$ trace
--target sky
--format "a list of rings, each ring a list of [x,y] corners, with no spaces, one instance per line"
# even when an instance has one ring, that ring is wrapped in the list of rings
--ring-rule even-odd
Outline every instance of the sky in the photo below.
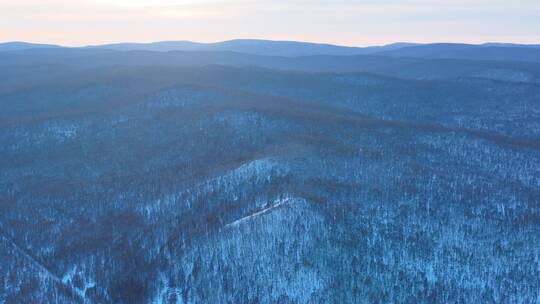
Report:
[[[356,46],[380,45],[395,42],[463,42],[467,43],[506,42],[540,44],[540,0],[330,0],[137,0],[0,0],[0,41],[24,41],[40,43],[51,43],[74,46],[122,42],[145,42],[169,40],[189,40],[201,42],[213,42],[239,38],[311,41]]]

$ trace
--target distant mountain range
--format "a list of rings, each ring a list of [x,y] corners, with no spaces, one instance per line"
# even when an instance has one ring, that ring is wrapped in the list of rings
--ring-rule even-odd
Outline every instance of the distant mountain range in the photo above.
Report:
[[[224,42],[207,44],[184,41],[143,44],[118,44],[70,48],[56,45],[15,42],[0,44],[0,89],[13,87],[9,83],[22,78],[38,82],[53,76],[77,71],[114,66],[157,66],[180,67],[199,67],[211,65],[258,68],[285,71],[317,73],[368,73],[400,78],[420,80],[427,79],[441,79],[471,77],[513,82],[540,83],[540,47],[533,45],[485,44],[481,45],[455,44],[422,44],[400,43],[377,47],[359,48],[297,42],[250,40],[234,40]],[[38,66],[41,72],[35,75]]]
[[[404,47],[416,45],[412,43],[396,43],[383,46],[359,47],[351,47],[326,44],[291,41],[278,41],[247,39],[239,39],[213,43],[200,43],[188,41],[167,41],[151,43],[126,43],[92,46],[90,47],[120,50],[173,51],[227,51],[272,56],[284,56],[288,57],[318,55],[349,55],[372,54],[379,52],[395,50]]]
[[[361,55],[378,55],[396,57],[451,59],[494,60],[540,62],[540,45],[524,45],[504,43],[487,43],[479,45],[451,43],[420,44],[414,43],[397,43],[381,46],[359,47],[340,46],[336,45],[293,41],[278,41],[247,39],[238,39],[213,43],[201,43],[189,41],[167,41],[148,43],[124,43],[97,45],[82,47],[77,49],[111,50],[118,51],[146,51],[159,52],[182,51],[227,52],[233,52],[257,55],[289,57],[294,57],[324,55],[340,56]],[[56,49],[65,47],[49,44],[37,44],[22,42],[0,43],[0,51],[16,51],[32,49]]]
[[[30,49],[49,48],[58,48],[62,47],[58,45],[46,44],[41,44],[22,42],[7,42],[3,43],[0,43],[0,51],[14,51]]]
[[[238,39],[213,43],[203,43],[188,41],[164,41],[148,43],[122,43],[84,46],[79,48],[92,49],[103,49],[121,51],[153,51],[158,52],[181,51],[225,51],[272,56],[284,56],[288,57],[318,55],[349,55],[372,54],[385,51],[390,51],[405,47],[419,45],[414,43],[397,43],[381,46],[359,47],[340,46],[331,44],[313,43],[293,41],[279,41],[248,39]],[[6,43],[0,43],[0,51],[10,51],[30,49],[53,48],[58,48],[63,47],[58,45],[28,43],[24,42],[8,42]]]
[[[462,44],[442,43],[439,44],[415,45],[381,52],[377,53],[381,55],[400,57],[431,58],[446,58],[461,59],[484,60],[527,61],[540,62],[540,48],[535,45],[520,45],[498,44],[473,45],[467,44]]]
[[[325,55],[295,57],[269,56],[223,51],[176,51],[164,52],[142,51],[119,51],[97,48],[60,48],[58,49],[33,49],[0,53],[0,79],[7,81],[15,77],[21,77],[25,66],[38,66],[51,70],[42,75],[49,78],[51,73],[57,73],[66,69],[70,70],[91,69],[112,66],[156,66],[179,67],[198,67],[212,65],[260,68],[276,70],[317,73],[370,73],[408,79],[433,79],[467,77],[477,77],[498,80],[518,82],[540,82],[540,62],[481,60],[438,58],[421,58],[375,55],[361,55],[347,56]],[[33,74],[37,69],[33,68],[28,71]],[[18,72],[12,76],[9,71]]]

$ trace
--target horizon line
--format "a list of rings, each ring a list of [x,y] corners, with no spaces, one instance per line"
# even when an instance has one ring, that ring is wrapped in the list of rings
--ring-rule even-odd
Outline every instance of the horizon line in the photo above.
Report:
[[[174,42],[184,42],[202,44],[215,44],[234,41],[245,41],[288,42],[325,45],[341,47],[360,48],[378,47],[387,46],[395,44],[414,44],[419,45],[442,44],[455,44],[474,45],[497,44],[504,44],[528,46],[540,45],[540,41],[537,43],[529,43],[505,41],[489,41],[477,42],[455,41],[435,41],[425,42],[403,41],[397,41],[379,44],[370,44],[356,45],[340,44],[328,42],[281,39],[244,38],[233,38],[235,39],[230,39],[214,41],[201,41],[181,39],[175,40],[164,40],[142,41],[120,41],[100,43],[71,44],[67,44],[51,42],[37,42],[21,40],[16,40],[0,41],[0,44],[17,43],[34,44],[38,44],[69,48],[97,47],[101,46],[119,44],[150,44]]]

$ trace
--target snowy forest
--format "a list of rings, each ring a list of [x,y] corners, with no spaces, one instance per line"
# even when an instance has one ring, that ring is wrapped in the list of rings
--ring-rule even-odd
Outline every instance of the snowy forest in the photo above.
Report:
[[[0,303],[490,303],[540,303],[540,47],[448,45],[394,45],[384,49],[343,51],[294,49],[295,44],[275,54],[249,49],[160,50],[109,46],[90,48],[62,48],[0,45]]]

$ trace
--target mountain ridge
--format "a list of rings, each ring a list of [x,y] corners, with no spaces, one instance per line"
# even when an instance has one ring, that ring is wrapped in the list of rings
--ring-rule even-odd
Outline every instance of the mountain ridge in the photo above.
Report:
[[[540,62],[540,45],[530,44],[494,43],[490,42],[481,44],[451,43],[432,43],[424,44],[404,42],[400,42],[379,46],[356,47],[352,46],[344,46],[325,43],[318,43],[295,41],[267,40],[254,39],[236,39],[218,42],[204,43],[185,40],[171,41],[162,41],[146,43],[119,43],[96,45],[91,45],[79,47],[67,47],[51,44],[39,44],[24,42],[12,42],[0,43],[0,53],[45,49],[52,52],[68,50],[79,50],[87,52],[98,51],[119,51],[123,52],[142,51],[165,53],[179,51],[190,52],[230,52],[264,56],[291,57],[300,57],[325,55],[332,56],[376,55],[388,57],[405,57],[429,59],[460,59],[535,62]]]

